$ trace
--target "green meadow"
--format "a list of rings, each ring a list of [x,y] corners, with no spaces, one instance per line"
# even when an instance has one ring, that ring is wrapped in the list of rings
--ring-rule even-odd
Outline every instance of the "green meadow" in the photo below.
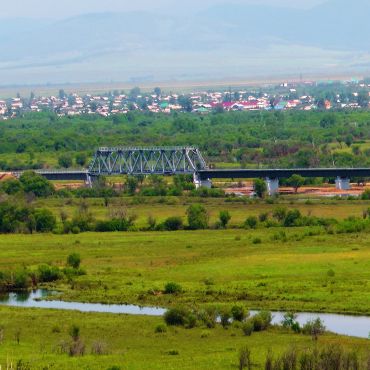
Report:
[[[166,307],[182,305],[192,308],[210,306],[230,307],[236,303],[258,309],[369,314],[370,298],[368,286],[370,279],[370,235],[365,232],[356,234],[327,235],[319,228],[296,228],[285,230],[285,240],[279,240],[280,229],[222,230],[163,232],[85,233],[74,235],[2,235],[0,239],[0,271],[8,269],[35,268],[42,262],[64,267],[66,258],[71,252],[79,252],[86,275],[48,286],[60,292],[62,300],[113,303],[130,303]],[[117,366],[122,369],[237,369],[239,349],[246,345],[250,348],[255,368],[263,368],[263,362],[268,350],[280,353],[290,347],[305,348],[313,345],[311,337],[276,328],[246,337],[238,326],[231,326],[226,330],[219,326],[214,329],[203,327],[189,329],[168,327],[166,333],[156,333],[155,328],[164,321],[161,317],[151,317],[0,307],[0,326],[3,330],[3,339],[0,345],[0,363],[4,368],[7,359],[15,362],[21,359],[30,369],[107,369]],[[84,357],[72,357],[62,351],[63,345],[69,341],[69,329],[73,324],[78,325],[86,348]],[[336,343],[366,352],[369,341],[326,334],[319,338],[318,346]],[[166,282],[176,282],[182,286],[184,292],[177,295],[162,294]],[[92,353],[97,343],[105,349],[103,354]]]

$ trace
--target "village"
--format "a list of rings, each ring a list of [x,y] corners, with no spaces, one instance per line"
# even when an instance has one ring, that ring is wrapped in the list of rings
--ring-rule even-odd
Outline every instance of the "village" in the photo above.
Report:
[[[307,111],[313,110],[352,109],[369,108],[369,85],[363,81],[350,81],[346,82],[337,82],[338,87],[337,92],[329,83],[310,82],[292,83],[284,82],[278,85],[251,90],[241,89],[230,89],[222,91],[200,91],[183,94],[162,92],[160,88],[156,88],[151,92],[143,92],[137,87],[132,89],[128,92],[115,90],[115,91],[102,94],[90,94],[80,95],[76,93],[67,94],[63,89],[55,96],[41,96],[37,97],[32,92],[28,98],[22,97],[18,94],[12,98],[0,100],[0,119],[5,120],[17,117],[29,112],[53,112],[59,116],[73,116],[87,114],[95,114],[105,117],[118,114],[126,114],[131,111],[146,111],[154,113],[190,112],[202,115],[214,112],[221,113],[225,111],[257,111],[272,110],[281,111],[293,109]]]

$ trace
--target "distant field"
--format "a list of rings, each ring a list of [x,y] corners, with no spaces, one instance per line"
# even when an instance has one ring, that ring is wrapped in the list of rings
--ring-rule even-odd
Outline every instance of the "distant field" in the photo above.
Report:
[[[210,231],[187,232],[183,231],[171,233],[153,232],[110,233],[104,234],[90,233],[60,236],[54,235],[3,235],[0,240],[0,270],[25,266],[35,266],[41,263],[63,264],[68,254],[76,250],[81,254],[87,275],[76,280],[72,288],[68,285],[60,286],[64,293],[64,298],[72,300],[117,303],[127,302],[167,306],[179,302],[190,304],[228,304],[239,301],[251,308],[265,308],[277,310],[302,310],[369,314],[370,296],[366,287],[370,280],[370,235],[366,233],[354,234],[328,235],[320,228],[301,228],[285,229],[285,240],[280,239],[282,229],[278,229]],[[177,297],[162,295],[153,295],[151,291],[160,291],[168,281],[179,282],[186,292]],[[334,278],[327,274],[329,270],[334,270]],[[262,243],[255,244],[257,237]]]
[[[240,226],[248,216],[257,216],[263,213],[272,213],[278,206],[283,206],[289,209],[298,208],[303,215],[310,215],[320,217],[343,219],[351,216],[362,217],[364,211],[370,208],[370,201],[364,201],[356,200],[352,201],[342,200],[322,199],[305,200],[292,195],[280,200],[278,204],[268,204],[264,202],[253,202],[245,204],[238,202],[226,202],[224,198],[206,198],[172,197],[116,198],[110,199],[108,207],[104,207],[104,199],[89,199],[84,201],[89,205],[90,212],[98,219],[105,219],[109,217],[110,207],[115,207],[122,204],[126,207],[130,213],[137,216],[136,224],[141,227],[146,226],[148,216],[155,217],[158,222],[163,222],[167,217],[174,216],[180,216],[186,219],[186,210],[191,203],[198,202],[204,204],[210,215],[210,224],[215,223],[218,219],[220,210],[228,210],[232,217],[230,223],[231,226]],[[39,207],[46,207],[52,210],[54,214],[58,217],[63,210],[70,218],[74,216],[82,199],[48,199],[46,200],[37,200],[35,205]]]

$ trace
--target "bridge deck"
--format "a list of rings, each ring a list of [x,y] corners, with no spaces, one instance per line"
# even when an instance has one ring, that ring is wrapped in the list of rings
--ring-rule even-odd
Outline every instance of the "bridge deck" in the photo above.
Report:
[[[295,174],[305,177],[330,177],[334,178],[339,177],[343,178],[364,177],[370,177],[370,168],[297,168],[293,169],[246,169],[204,170],[198,172],[201,180],[218,178],[222,179],[229,178],[269,178],[273,179],[288,178]]]
[[[200,180],[215,179],[215,178],[224,179],[239,179],[268,178],[275,179],[288,178],[295,174],[305,177],[326,177],[335,178],[339,177],[344,178],[352,178],[357,177],[370,178],[370,168],[310,168],[302,169],[297,168],[295,169],[227,169],[201,170],[197,171]],[[98,176],[98,174],[92,173],[90,174],[88,170],[55,170],[37,170],[35,172],[50,180],[76,180],[85,181],[89,175],[93,176]],[[18,177],[22,174],[22,170],[18,172],[13,172],[13,175]],[[174,175],[178,173],[157,173],[155,174],[170,175]],[[142,173],[146,175],[150,175],[150,173]],[[181,174],[185,172],[177,172]],[[107,175],[103,173],[102,175]]]

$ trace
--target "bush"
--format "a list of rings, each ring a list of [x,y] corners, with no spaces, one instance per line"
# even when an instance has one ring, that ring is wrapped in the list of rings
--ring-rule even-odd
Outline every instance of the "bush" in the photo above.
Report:
[[[207,210],[201,205],[197,204],[193,204],[187,209],[187,213],[189,228],[192,230],[206,229],[208,228],[209,216]]]
[[[177,294],[182,293],[183,289],[182,289],[181,285],[173,282],[170,282],[165,285],[164,293],[167,294]]]
[[[155,329],[155,333],[166,333],[167,331],[167,329],[165,325],[161,324],[160,324],[158,325],[157,325]]]
[[[56,223],[56,219],[52,212],[47,209],[37,209],[35,213],[36,231],[41,232],[51,232],[55,227]]]
[[[231,314],[234,321],[238,321],[240,322],[244,321],[248,314],[243,306],[233,306],[231,309]]]
[[[40,265],[38,268],[38,274],[37,272],[38,280],[41,282],[51,282],[59,280],[62,276],[62,274],[58,267],[54,266],[46,265]]]
[[[227,211],[220,211],[219,218],[221,225],[224,228],[226,228],[231,219],[231,216],[229,212]]]
[[[301,218],[301,214],[299,210],[295,209],[296,210],[290,210],[286,215],[284,222],[284,226],[286,227],[299,226],[299,221]]]
[[[225,328],[229,326],[230,324],[230,320],[232,316],[231,315],[230,311],[226,309],[225,309],[221,311],[220,315],[220,319],[222,327]]]
[[[251,352],[249,349],[250,348],[244,347],[246,348],[242,348],[239,353],[239,370],[243,370],[245,369],[250,370],[252,369]]]
[[[167,325],[172,326],[184,326],[188,323],[188,319],[190,314],[186,309],[182,308],[170,308],[164,315],[164,319]]]
[[[251,336],[254,330],[254,324],[252,319],[250,319],[248,320],[242,324],[242,330],[245,336]]]
[[[67,258],[67,265],[75,269],[78,269],[80,267],[81,259],[80,255],[77,253],[71,253]]]
[[[165,230],[170,231],[175,231],[179,230],[183,228],[183,221],[181,217],[170,217],[165,220],[164,225]]]
[[[254,238],[252,241],[253,244],[258,245],[256,244],[261,244],[262,242],[263,241],[259,238]]]
[[[253,216],[249,216],[245,221],[244,225],[246,225],[244,226],[251,229],[255,229],[257,227],[258,223],[257,217]]]
[[[260,313],[256,315],[252,318],[254,329],[255,332],[263,331],[265,330],[271,325],[272,317],[271,313],[267,311],[261,311]]]
[[[302,327],[302,332],[307,335],[312,335],[313,340],[317,340],[319,335],[321,335],[326,332],[325,331],[326,329],[321,319],[319,318],[318,318],[314,320],[310,320]]]
[[[19,290],[23,290],[27,289],[32,285],[32,281],[30,277],[28,272],[25,270],[19,270],[21,271],[17,271],[14,276],[14,284],[13,282],[14,289]]]

